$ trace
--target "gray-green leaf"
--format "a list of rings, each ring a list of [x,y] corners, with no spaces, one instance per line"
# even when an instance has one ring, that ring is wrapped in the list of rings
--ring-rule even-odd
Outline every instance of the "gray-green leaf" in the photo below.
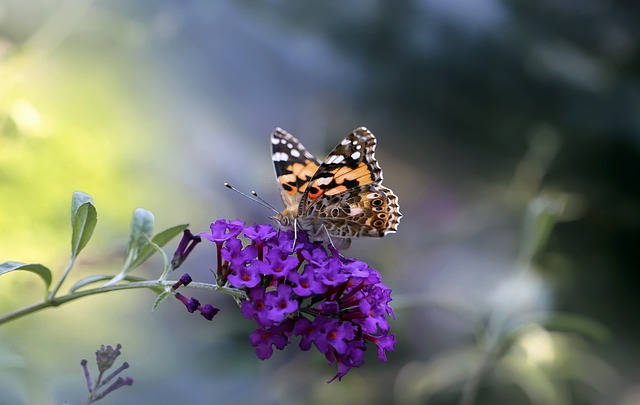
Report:
[[[164,292],[160,293],[154,302],[153,306],[152,307],[152,312],[156,310],[157,306],[163,301],[171,295],[172,294],[168,291],[162,291]]]
[[[52,279],[52,274],[48,268],[40,264],[27,264],[19,262],[15,262],[11,261],[0,264],[0,275],[19,270],[31,272],[39,276],[44,281],[46,289],[50,287]]]
[[[130,237],[127,249],[127,257],[132,254],[135,256],[139,251],[151,238],[153,234],[154,221],[154,217],[152,213],[142,208],[138,208],[134,212],[132,220]]]
[[[74,192],[72,200],[71,218],[72,226],[72,238],[71,243],[72,247],[71,254],[74,259],[86,245],[91,238],[97,222],[97,213],[91,197],[87,194],[80,192]]]
[[[167,229],[155,235],[151,240],[151,241],[159,247],[163,246],[187,228],[188,224],[182,224]],[[139,251],[134,259],[130,264],[129,269],[132,270],[139,266],[147,260],[156,250],[152,244],[147,240],[146,242]]]

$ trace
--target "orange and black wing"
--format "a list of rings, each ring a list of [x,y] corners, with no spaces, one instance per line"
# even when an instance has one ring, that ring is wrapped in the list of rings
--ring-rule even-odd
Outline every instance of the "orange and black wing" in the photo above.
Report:
[[[297,212],[297,207],[306,189],[309,182],[320,166],[320,161],[314,156],[292,135],[280,128],[276,128],[271,134],[272,156],[277,180],[280,185],[281,198],[286,208],[292,209],[292,211]]]

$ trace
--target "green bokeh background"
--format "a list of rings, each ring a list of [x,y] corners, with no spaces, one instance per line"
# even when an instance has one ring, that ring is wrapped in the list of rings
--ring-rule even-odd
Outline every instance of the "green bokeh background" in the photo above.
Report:
[[[483,343],[483,328],[494,313],[510,312],[507,331],[522,327],[513,345],[501,347],[499,358],[479,384],[475,404],[547,403],[551,404],[640,403],[639,358],[640,141],[640,6],[599,0],[579,1],[465,0],[301,2],[292,0],[246,1],[0,0],[0,261],[44,262],[59,277],[68,259],[70,197],[76,189],[92,195],[98,210],[98,226],[67,284],[94,273],[116,274],[122,262],[132,212],[140,206],[154,212],[157,230],[188,222],[197,233],[218,217],[267,223],[269,212],[222,187],[225,180],[245,191],[254,190],[278,207],[280,203],[269,154],[268,135],[277,125],[296,135],[311,151],[323,156],[351,130],[363,124],[379,137],[376,155],[385,171],[385,184],[397,193],[404,216],[397,234],[380,240],[356,241],[347,253],[377,268],[394,291],[398,345],[385,364],[369,352],[365,366],[351,371],[341,383],[325,384],[334,373],[319,353],[298,351],[294,345],[265,362],[257,360],[247,338],[253,327],[226,296],[201,294],[197,298],[223,308],[213,323],[188,313],[176,302],[166,301],[152,314],[153,292],[123,291],[87,298],[0,326],[0,404],[81,404],[86,396],[79,360],[90,359],[100,344],[121,344],[135,382],[101,403],[245,403],[249,404],[458,403]],[[539,194],[566,203],[561,219],[527,277],[518,277],[516,262],[527,204]],[[0,308],[4,313],[42,298],[41,282],[32,275],[10,274],[0,278]],[[214,252],[202,243],[182,268],[198,280],[208,280]],[[137,272],[149,278],[159,275],[162,264],[156,257]],[[563,313],[581,318],[554,318],[556,323],[540,321]]]

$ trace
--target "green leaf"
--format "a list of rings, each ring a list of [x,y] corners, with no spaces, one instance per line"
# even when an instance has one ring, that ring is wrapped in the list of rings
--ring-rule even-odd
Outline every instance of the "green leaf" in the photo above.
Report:
[[[146,261],[156,250],[153,244],[157,245],[159,248],[163,246],[178,235],[185,229],[188,227],[188,224],[182,224],[167,229],[157,234],[151,239],[152,244],[147,240],[145,245],[140,250],[129,266],[129,269],[132,270]]]
[[[132,220],[129,243],[127,249],[127,256],[132,255],[135,257],[139,251],[151,238],[153,234],[154,222],[154,217],[152,213],[142,208],[138,208],[134,212]]]
[[[171,292],[165,290],[161,293],[158,296],[154,302],[154,303],[152,307],[152,312],[156,310],[157,306],[163,301],[171,295]]]
[[[93,275],[84,278],[75,283],[70,289],[69,292],[72,293],[81,288],[87,285],[95,283],[102,281],[111,279],[114,276],[98,275]]]
[[[31,272],[39,276],[44,281],[46,289],[50,287],[52,279],[52,274],[48,268],[40,264],[28,264],[17,262],[5,262],[0,265],[0,275],[6,274],[10,272],[17,271],[26,271]]]
[[[91,238],[97,222],[97,213],[91,197],[87,194],[80,192],[74,192],[72,200],[71,218],[72,226],[72,238],[71,242],[72,248],[71,254],[74,259],[86,245]]]

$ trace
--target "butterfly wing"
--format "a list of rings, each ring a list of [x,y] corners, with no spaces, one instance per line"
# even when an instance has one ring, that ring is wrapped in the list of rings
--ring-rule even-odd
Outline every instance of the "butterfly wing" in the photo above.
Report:
[[[271,134],[272,156],[277,180],[280,185],[280,191],[282,200],[286,208],[292,209],[296,212],[300,200],[310,180],[316,172],[320,165],[320,161],[309,152],[294,136],[280,128],[276,128]]]
[[[348,238],[364,236],[375,237],[381,237],[387,234],[396,232],[399,221],[402,215],[399,211],[397,196],[389,189],[379,185],[370,184],[363,186],[359,186],[342,193],[318,200],[312,206],[306,218],[313,218],[311,230],[313,234],[322,237],[323,227],[331,237]]]
[[[364,127],[360,127],[347,136],[330,154],[320,166],[306,187],[300,200],[298,216],[302,221],[312,225],[314,234],[319,235],[323,227],[329,235],[341,238],[368,236],[380,237],[396,231],[400,219],[402,215],[399,211],[398,198],[391,190],[381,185],[383,177],[381,168],[375,158],[376,140],[373,134]]]

